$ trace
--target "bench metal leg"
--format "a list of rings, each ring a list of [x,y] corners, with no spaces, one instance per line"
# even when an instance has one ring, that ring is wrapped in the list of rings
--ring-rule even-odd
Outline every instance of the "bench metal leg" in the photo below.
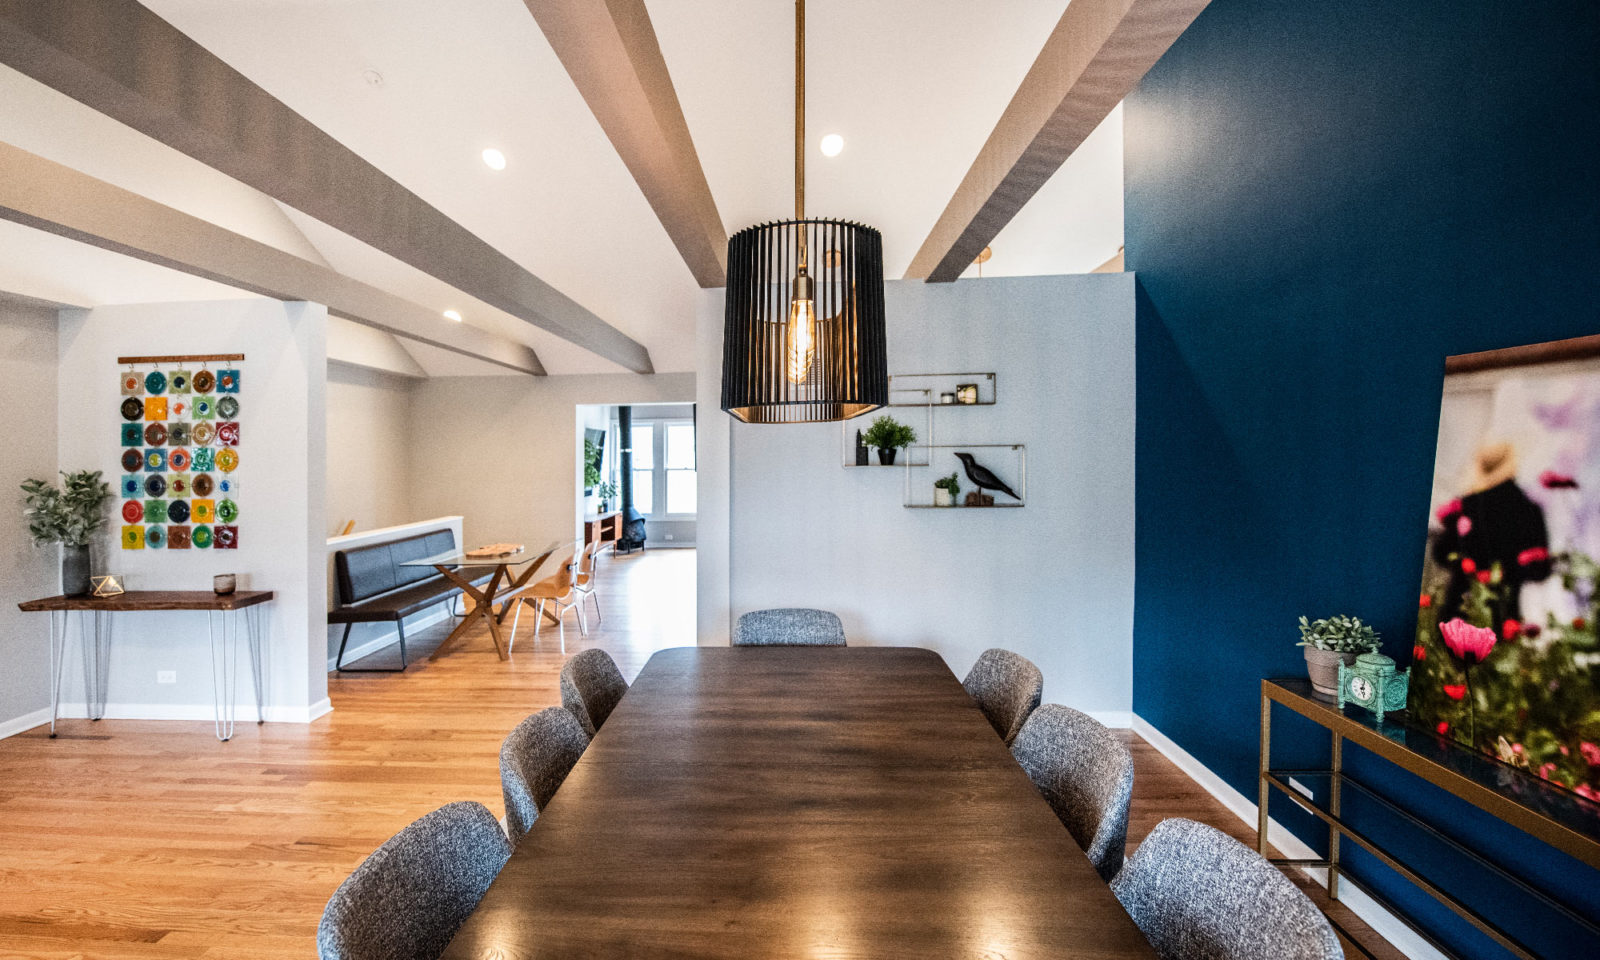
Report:
[[[405,643],[403,620],[396,620],[396,626],[399,639],[402,661],[402,665],[397,668],[350,668],[344,667],[342,661],[354,623],[346,624],[339,651],[336,660],[336,672],[404,672],[408,665]]]

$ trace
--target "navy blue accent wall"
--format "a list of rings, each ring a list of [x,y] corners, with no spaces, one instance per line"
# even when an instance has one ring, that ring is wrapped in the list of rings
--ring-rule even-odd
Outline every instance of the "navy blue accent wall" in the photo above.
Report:
[[[1600,332],[1600,5],[1591,0],[1342,0],[1215,0],[1125,102],[1126,260],[1138,277],[1137,568],[1134,710],[1253,800],[1259,678],[1304,673],[1293,622],[1301,614],[1356,613],[1380,627],[1390,656],[1409,661],[1445,356]],[[1407,806],[1592,917],[1600,917],[1600,874],[1359,755],[1351,760]],[[1550,957],[1600,956],[1600,947],[1562,917],[1536,913],[1505,883],[1400,829],[1390,837],[1409,860]],[[1351,870],[1471,958],[1506,954],[1360,855]],[[1324,742],[1303,724],[1283,723],[1285,754],[1315,755]],[[1308,841],[1317,834],[1304,819],[1282,818]]]

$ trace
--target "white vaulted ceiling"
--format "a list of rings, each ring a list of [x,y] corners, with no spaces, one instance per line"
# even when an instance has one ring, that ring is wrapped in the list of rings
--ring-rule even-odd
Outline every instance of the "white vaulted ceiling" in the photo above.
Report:
[[[692,370],[697,284],[645,198],[522,0],[144,0],[148,8],[439,210],[648,349],[657,372]],[[1063,1],[808,0],[808,213],[864,221],[883,231],[887,276],[899,277],[943,210],[1065,8]],[[480,301],[2,67],[0,103],[0,139],[272,244],[438,312],[454,308],[473,324],[534,347],[550,374],[620,371],[618,366]],[[648,10],[718,212],[730,232],[792,211],[792,3],[788,0],[647,0]],[[1120,115],[1114,113],[998,237],[984,275],[1087,272],[1116,253],[1122,235]],[[501,371],[438,351],[417,350],[422,366],[435,375]],[[823,158],[816,143],[827,132],[845,137],[838,158]],[[506,153],[507,169],[492,172],[479,157],[489,145]],[[95,152],[96,142],[128,148]]]

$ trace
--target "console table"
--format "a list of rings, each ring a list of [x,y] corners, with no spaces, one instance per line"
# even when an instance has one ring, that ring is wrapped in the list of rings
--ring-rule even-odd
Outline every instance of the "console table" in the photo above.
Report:
[[[103,718],[107,695],[107,680],[114,613],[162,611],[205,611],[210,635],[214,701],[214,730],[219,741],[230,740],[234,732],[236,706],[238,621],[241,610],[244,614],[259,723],[264,721],[261,645],[264,630],[263,605],[274,598],[273,591],[240,591],[222,596],[209,591],[131,591],[109,597],[79,596],[54,596],[17,604],[23,612],[47,612],[51,619],[51,738],[55,738],[62,684],[61,671],[65,659],[69,613],[78,612],[79,635],[83,643],[85,697],[91,721]],[[88,626],[92,618],[92,638]]]
[[[622,529],[622,516],[620,511],[610,511],[605,513],[584,517],[584,545],[597,542],[603,546],[608,543],[613,544],[620,538]]]
[[[1382,722],[1356,706],[1341,710],[1336,703],[1315,695],[1308,679],[1264,679],[1261,685],[1258,820],[1258,850],[1268,855],[1269,800],[1274,787],[1328,826],[1328,856],[1324,859],[1270,858],[1279,865],[1327,868],[1329,898],[1339,899],[1339,842],[1345,837],[1478,929],[1513,955],[1528,960],[1539,960],[1538,956],[1497,925],[1428,880],[1341,817],[1341,791],[1346,787],[1353,788],[1414,828],[1502,878],[1600,939],[1600,927],[1422,820],[1343,771],[1343,745],[1347,740],[1593,867],[1600,868],[1600,805],[1430,732],[1410,727],[1395,717]],[[1331,735],[1331,762],[1328,770],[1279,769],[1271,765],[1271,713],[1274,702],[1327,729]],[[1325,779],[1329,784],[1326,802],[1319,804],[1298,792],[1288,779]],[[1455,955],[1370,889],[1364,891],[1447,957]]]

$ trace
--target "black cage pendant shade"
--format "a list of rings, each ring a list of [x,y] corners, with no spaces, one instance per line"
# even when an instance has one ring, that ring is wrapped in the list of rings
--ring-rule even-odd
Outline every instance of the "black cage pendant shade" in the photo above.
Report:
[[[748,227],[729,239],[721,409],[747,423],[787,423],[848,420],[887,404],[888,390],[881,233],[869,226],[842,220],[805,218],[804,208],[804,0],[796,0],[795,218]]]

